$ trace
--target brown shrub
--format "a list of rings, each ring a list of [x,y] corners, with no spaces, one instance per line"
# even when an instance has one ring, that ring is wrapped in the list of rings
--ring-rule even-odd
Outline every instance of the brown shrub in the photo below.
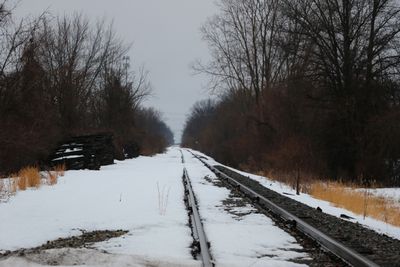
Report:
[[[22,169],[21,169],[18,174],[19,179],[18,180],[18,186],[20,190],[24,190],[28,187],[34,187],[39,188],[41,184],[41,176],[38,168],[36,167],[26,167]]]
[[[18,190],[19,190],[23,191],[27,189],[27,181],[25,177],[18,177],[17,180],[17,186]]]

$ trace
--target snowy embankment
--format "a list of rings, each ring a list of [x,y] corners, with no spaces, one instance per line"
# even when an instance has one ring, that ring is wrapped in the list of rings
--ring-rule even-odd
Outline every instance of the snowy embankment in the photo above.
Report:
[[[182,180],[183,166],[187,167],[196,194],[200,205],[200,215],[204,220],[205,230],[212,244],[212,252],[218,266],[299,266],[294,260],[307,259],[307,255],[291,236],[274,225],[272,221],[263,215],[255,213],[252,207],[247,205],[241,206],[235,204],[238,199],[230,198],[228,190],[214,185],[215,177],[200,163],[185,152],[187,162],[182,165],[179,147],[172,147],[164,154],[119,162],[111,166],[102,167],[100,171],[67,171],[64,177],[60,177],[57,185],[19,192],[4,203],[0,203],[0,253],[21,249],[34,248],[53,240],[79,235],[83,232],[99,230],[124,230],[129,232],[122,236],[76,248],[66,247],[51,249],[40,249],[32,253],[7,257],[0,257],[0,267],[33,266],[120,266],[201,266],[201,262],[192,258],[190,246],[192,243],[191,230],[188,224],[188,215],[184,205]],[[210,175],[210,179],[205,179],[205,175]]]
[[[320,207],[323,212],[338,217],[343,214],[353,217],[350,221],[358,223],[381,234],[385,234],[394,238],[400,239],[400,228],[369,217],[364,218],[364,217],[342,208],[335,207],[332,203],[317,199],[308,194],[304,194],[296,195],[296,190],[285,184],[269,179],[265,177],[241,171],[225,166],[260,183],[260,184],[285,196],[293,199],[314,208]],[[369,192],[374,195],[389,198],[400,204],[400,188],[385,188],[383,189],[371,189]],[[197,151],[192,151],[195,153],[204,157],[207,162],[212,165],[224,165],[219,163],[206,155]]]

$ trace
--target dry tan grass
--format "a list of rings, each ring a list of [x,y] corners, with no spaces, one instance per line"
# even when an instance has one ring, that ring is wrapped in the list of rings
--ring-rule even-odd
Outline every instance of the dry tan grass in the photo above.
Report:
[[[300,182],[301,192],[309,194],[318,199],[327,201],[338,207],[348,210],[360,215],[373,218],[396,226],[400,226],[400,206],[390,199],[374,196],[369,193],[367,188],[365,191],[360,185],[356,184],[337,182],[327,182],[329,179],[322,180],[302,173]],[[258,174],[269,178],[269,179],[283,183],[295,189],[295,175],[293,174],[278,173],[274,172],[259,172]]]
[[[54,167],[54,171],[56,172],[57,176],[59,176],[63,177],[65,174],[66,169],[66,165],[65,164],[62,164],[58,165]]]
[[[41,177],[39,169],[36,167],[26,167],[22,169],[18,172],[19,181],[18,185],[20,190],[24,190],[28,187],[34,187],[39,188],[41,184]]]
[[[17,186],[18,190],[19,190],[23,191],[27,189],[27,182],[26,177],[17,177]]]
[[[59,165],[54,168],[54,171],[48,171],[46,176],[45,174],[43,180],[39,168],[35,167],[26,167],[22,169],[17,173],[11,174],[8,179],[0,180],[0,192],[4,192],[8,194],[15,194],[18,190],[23,191],[31,187],[38,188],[44,183],[49,185],[53,185],[57,184],[59,176],[63,176],[65,172],[65,165]]]
[[[315,182],[310,185],[310,193],[313,197],[333,203],[335,206],[349,210],[357,214],[374,218],[396,226],[400,226],[400,206],[388,199],[371,195],[368,191],[368,189],[362,190],[357,190],[357,186],[353,184],[348,185],[337,182]]]

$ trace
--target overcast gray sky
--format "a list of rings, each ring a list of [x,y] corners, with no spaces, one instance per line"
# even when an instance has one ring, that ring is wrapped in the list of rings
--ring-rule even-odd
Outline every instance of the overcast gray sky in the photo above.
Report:
[[[22,0],[16,11],[17,18],[27,15],[37,15],[48,9],[53,14],[67,14],[77,11],[88,15],[93,20],[104,17],[114,21],[114,28],[125,42],[133,44],[130,54],[132,65],[137,66],[144,64],[149,73],[149,78],[153,88],[154,96],[146,102],[146,106],[152,106],[159,110],[163,113],[165,120],[174,132],[176,141],[179,141],[185,118],[194,102],[208,97],[208,93],[204,87],[207,83],[206,77],[190,75],[192,72],[189,67],[190,63],[199,58],[203,60],[208,60],[208,52],[206,44],[202,41],[199,29],[209,16],[213,15],[216,11],[213,0],[66,0]]]

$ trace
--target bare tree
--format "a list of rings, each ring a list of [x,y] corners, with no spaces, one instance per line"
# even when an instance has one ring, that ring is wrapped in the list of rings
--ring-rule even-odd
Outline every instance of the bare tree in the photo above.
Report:
[[[49,86],[53,89],[54,98],[59,109],[62,125],[69,130],[75,130],[82,126],[82,122],[84,111],[90,103],[90,98],[98,86],[99,80],[101,73],[107,65],[119,58],[127,51],[129,47],[123,45],[121,41],[117,39],[111,25],[107,26],[104,20],[98,22],[93,26],[82,14],[76,14],[71,17],[66,16],[56,18],[56,21],[47,18],[42,20],[42,32],[40,38],[42,42],[41,51],[41,56],[44,66],[49,74],[50,80]]]
[[[280,48],[277,44],[283,33],[281,30],[284,21],[280,13],[280,0],[253,0],[249,1],[229,0],[223,0],[219,2],[221,13],[212,18],[208,22],[202,29],[204,39],[208,42],[211,52],[212,60],[208,65],[196,64],[194,68],[198,71],[211,75],[212,79],[212,88],[223,87],[229,89],[246,89],[250,98],[254,97],[258,115],[258,120],[264,123],[263,108],[263,91],[272,88],[282,77],[282,70],[284,66],[284,60]]]
[[[388,0],[351,0],[347,1],[325,0],[314,0],[310,1],[285,1],[285,8],[287,16],[301,26],[297,33],[307,37],[312,48],[309,56],[313,59],[309,67],[309,77],[313,77],[330,89],[332,94],[339,96],[350,96],[362,81],[364,90],[370,86],[372,81],[384,78],[388,75],[398,75],[397,67],[400,62],[400,55],[397,50],[400,34],[400,8],[396,1]]]
[[[302,54],[308,57],[304,73],[304,77],[312,82],[314,88],[318,88],[317,93],[310,91],[310,95],[315,100],[323,104],[319,106],[330,109],[330,127],[334,130],[326,133],[331,140],[331,149],[330,154],[351,173],[355,173],[355,162],[363,157],[359,144],[364,134],[366,123],[373,117],[387,109],[387,103],[385,99],[390,92],[387,85],[397,81],[399,76],[400,54],[398,49],[400,38],[400,7],[396,1],[388,0],[346,0],[340,1],[334,0],[286,1],[283,10],[289,20],[294,22],[300,26],[296,34],[302,36],[309,45],[308,52]]]

